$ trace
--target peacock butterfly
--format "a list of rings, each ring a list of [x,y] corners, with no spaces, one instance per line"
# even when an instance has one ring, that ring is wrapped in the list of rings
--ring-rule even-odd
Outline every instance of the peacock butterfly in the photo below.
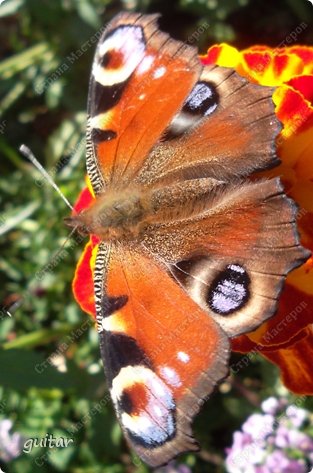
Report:
[[[93,64],[89,91],[87,133],[87,171],[95,196],[88,208],[77,212],[66,220],[67,224],[98,239],[93,273],[96,314],[103,363],[110,392],[120,424],[130,445],[147,464],[154,466],[163,465],[182,452],[198,450],[198,445],[192,436],[191,423],[203,402],[228,372],[229,338],[253,330],[274,314],[286,275],[309,256],[300,245],[295,223],[296,211],[294,203],[285,195],[279,179],[250,179],[251,174],[276,165],[275,139],[280,130],[271,97],[274,90],[250,83],[231,69],[214,66],[203,66],[198,58],[196,49],[173,39],[158,29],[157,16],[122,12],[109,23],[99,42]]]

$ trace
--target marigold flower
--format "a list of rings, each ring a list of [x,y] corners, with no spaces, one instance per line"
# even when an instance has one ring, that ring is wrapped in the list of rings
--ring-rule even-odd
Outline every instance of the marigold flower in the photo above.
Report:
[[[276,87],[273,96],[273,100],[276,106],[276,114],[284,126],[277,140],[277,153],[281,160],[281,164],[273,170],[263,173],[266,177],[280,176],[285,185],[286,193],[293,198],[299,206],[298,226],[303,246],[313,251],[313,77],[313,47],[297,46],[273,49],[263,46],[254,46],[240,52],[228,44],[214,45],[209,49],[207,55],[201,58],[205,64],[213,63],[226,67],[234,67],[237,72],[253,82],[266,86]],[[243,353],[258,351],[269,360],[280,367],[284,384],[294,392],[304,394],[313,394],[313,372],[311,364],[313,352],[313,258],[311,257],[306,263],[289,274],[279,304],[277,314],[255,331],[233,339],[233,349]]]

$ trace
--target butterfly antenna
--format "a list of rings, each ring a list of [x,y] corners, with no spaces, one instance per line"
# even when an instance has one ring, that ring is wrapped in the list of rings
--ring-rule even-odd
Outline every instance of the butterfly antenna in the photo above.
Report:
[[[36,158],[32,152],[26,145],[22,144],[19,149],[22,154],[35,166],[51,186],[56,190],[68,207],[73,211],[73,207],[68,200],[64,195],[60,189],[56,184],[48,173]]]

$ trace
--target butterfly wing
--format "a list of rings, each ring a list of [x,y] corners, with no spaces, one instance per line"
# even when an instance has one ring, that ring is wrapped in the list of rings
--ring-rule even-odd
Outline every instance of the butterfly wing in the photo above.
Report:
[[[145,462],[154,467],[166,463],[181,452],[198,449],[196,441],[192,438],[191,421],[200,408],[204,398],[210,394],[214,387],[227,373],[227,364],[229,349],[227,337],[220,328],[183,290],[169,275],[164,267],[149,254],[137,253],[128,249],[121,250],[118,246],[101,243],[98,249],[95,268],[95,292],[98,327],[101,343],[101,352],[110,391],[119,420],[127,439],[136,452]]]
[[[253,84],[237,74],[233,69],[216,66],[206,66],[181,109],[176,115],[167,129],[161,142],[153,150],[137,178],[141,182],[156,182],[160,183],[205,176],[227,181],[249,175],[255,171],[271,167],[280,163],[275,154],[275,139],[281,127],[275,115],[272,98],[273,88]],[[153,164],[157,159],[158,164],[157,173]]]
[[[253,330],[276,311],[278,299],[287,273],[304,262],[311,254],[301,246],[296,228],[296,206],[284,193],[279,179],[272,179],[223,187],[211,192],[209,197],[204,196],[203,211],[174,223],[159,223],[151,226],[146,232],[144,245],[153,253],[157,253],[161,259],[173,264],[173,272],[193,299],[215,319],[230,336]],[[197,179],[194,187],[200,189],[202,179]],[[173,202],[173,188],[169,200]],[[162,203],[166,209],[166,199]]]
[[[196,49],[174,40],[164,33],[159,31],[156,24],[157,15],[145,15],[126,13],[121,13],[109,24],[99,41],[94,60],[90,83],[88,105],[87,148],[87,170],[96,195],[109,183],[121,185],[140,169],[143,161],[164,130],[169,124],[199,77],[202,67],[197,57]]]
[[[99,42],[95,56],[89,91],[87,138],[87,170],[96,194],[100,192],[110,183],[121,185],[135,180],[143,184],[181,179],[209,176],[225,180],[248,175],[255,171],[276,165],[278,161],[275,154],[274,141],[281,127],[275,115],[272,99],[273,89],[252,84],[231,69],[214,66],[202,66],[198,58],[196,49],[174,40],[159,30],[156,23],[157,15],[146,15],[121,13],[108,25]]]

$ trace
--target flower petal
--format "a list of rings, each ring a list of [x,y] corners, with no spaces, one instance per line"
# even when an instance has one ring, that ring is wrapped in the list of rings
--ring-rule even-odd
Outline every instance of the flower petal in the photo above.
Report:
[[[262,85],[269,86],[278,86],[291,79],[293,76],[301,74],[303,70],[303,64],[302,59],[295,54],[288,54],[288,52],[284,50],[271,50],[269,47],[268,50],[255,50],[247,49],[242,52],[242,60],[239,72],[246,76],[250,77],[254,81]]]
[[[313,75],[300,75],[302,76],[297,76],[292,78],[287,84],[293,88],[294,89],[301,93],[304,98],[305,99],[310,102],[311,106],[313,103]]]
[[[276,113],[280,121],[285,125],[281,135],[285,138],[288,138],[300,132],[298,131],[305,131],[312,127],[313,123],[313,109],[309,101],[305,99],[303,95],[292,87],[288,85],[283,85],[276,89],[273,95],[273,100],[277,107]],[[281,144],[281,140],[279,140],[277,144]]]
[[[313,348],[313,332],[312,325],[305,330],[305,336],[300,340],[287,348],[269,352],[264,352],[263,355],[281,369],[283,382],[287,388],[296,393],[300,394],[313,395],[313,374],[312,370]]]
[[[97,249],[97,241],[95,237],[92,237],[85,247],[85,248],[77,264],[72,286],[74,296],[82,310],[95,317],[95,306],[94,293],[93,274],[94,260]]]
[[[269,350],[280,349],[290,345],[300,339],[305,335],[303,331],[308,325],[313,323],[313,296],[304,293],[297,288],[287,283],[281,295],[277,315],[261,325],[257,330],[233,339],[232,344],[233,351],[245,352],[259,351],[263,353]]]
[[[300,58],[301,58],[303,66],[303,69],[302,74],[309,74],[313,73],[313,48],[308,46],[297,46],[299,45],[288,48],[289,52],[289,53],[294,54]]]
[[[77,213],[89,207],[95,199],[95,197],[91,184],[90,180],[88,176],[85,177],[86,187],[81,192],[78,197],[77,201],[75,202],[74,209],[75,213]]]
[[[201,61],[205,64],[216,64],[220,66],[236,68],[241,58],[239,51],[235,48],[225,43],[222,43],[218,45],[214,45],[207,50],[207,55],[200,56]]]

